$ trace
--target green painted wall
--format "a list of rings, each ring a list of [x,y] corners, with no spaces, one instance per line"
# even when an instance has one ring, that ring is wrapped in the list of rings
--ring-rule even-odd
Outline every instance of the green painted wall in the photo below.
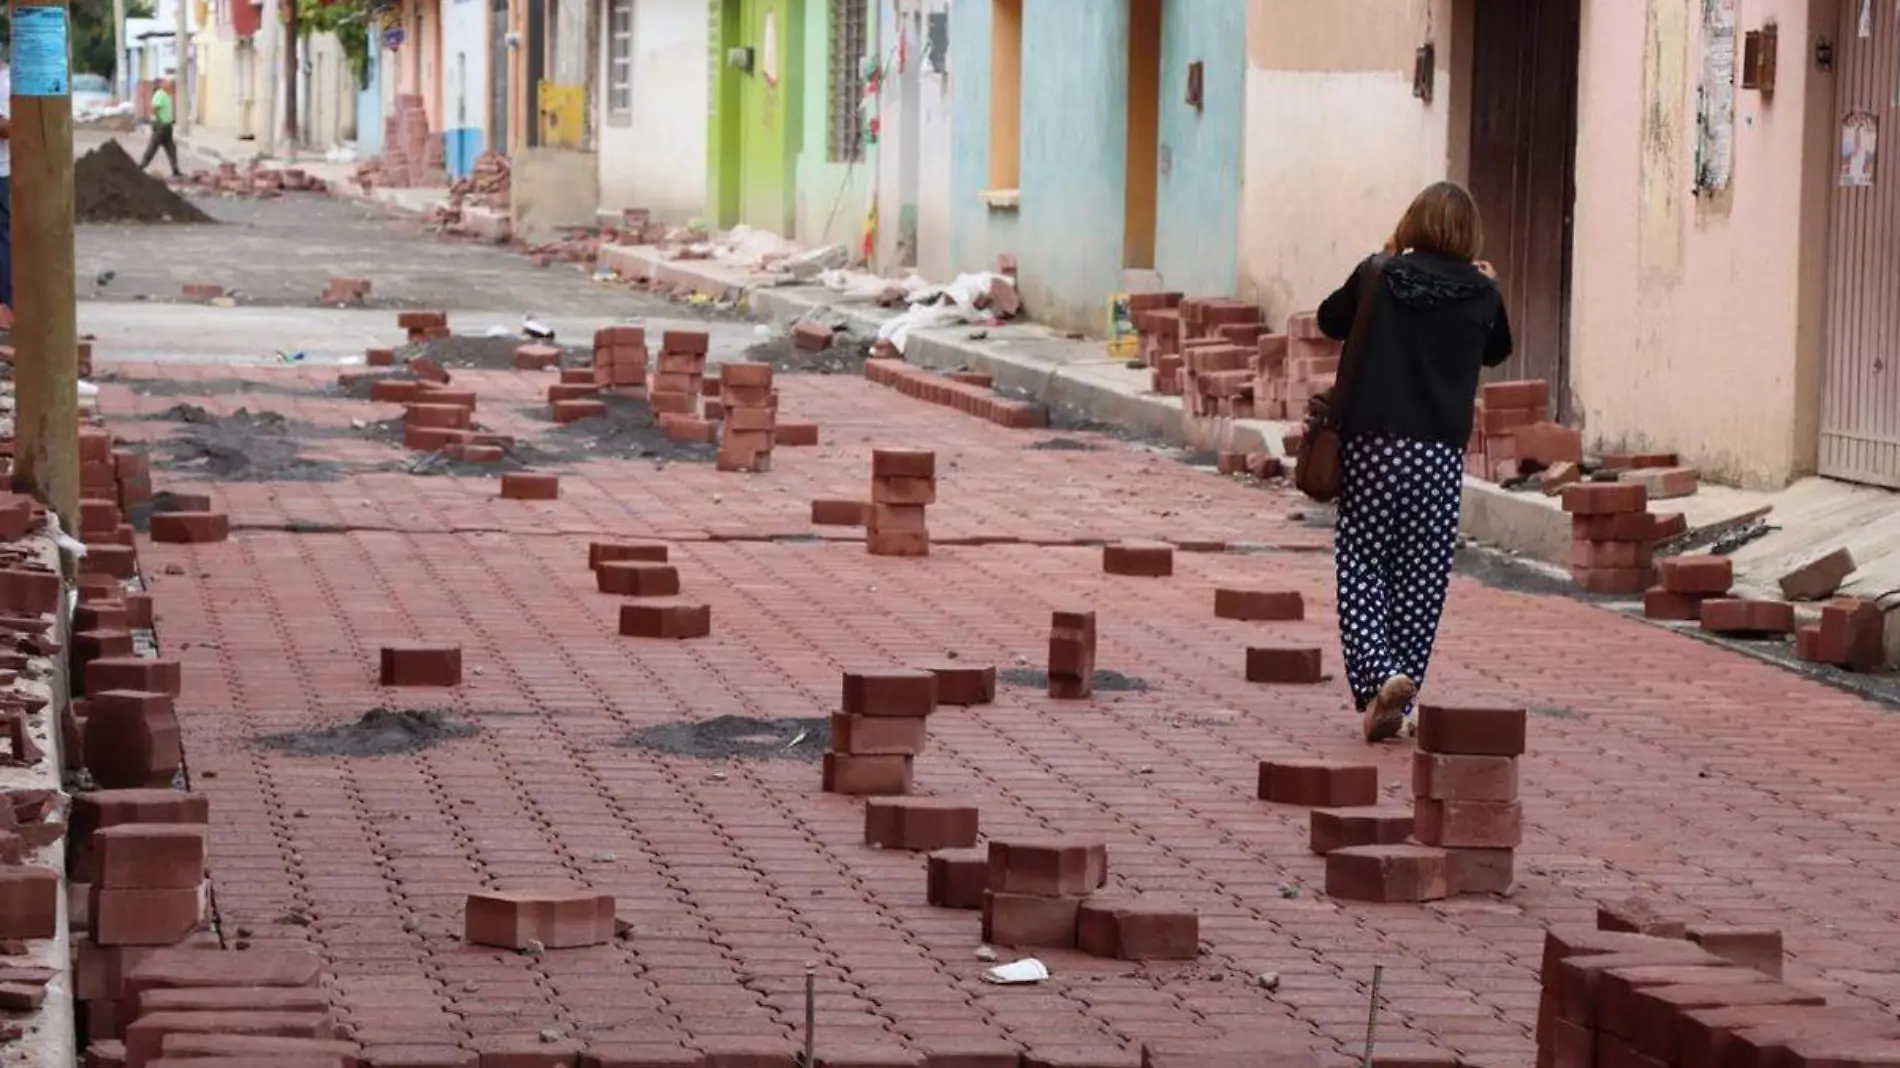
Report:
[[[806,0],[722,0],[718,13],[714,105],[709,114],[710,175],[714,188],[707,199],[716,206],[716,221],[722,226],[744,223],[783,234],[791,231],[795,217],[795,157],[803,122],[802,91],[805,50],[802,18]],[[754,49],[751,71],[738,70],[727,65],[728,50],[742,46]]]
[[[802,132],[796,163],[797,207],[795,237],[809,246],[843,244],[857,254],[873,194],[877,146],[868,142],[859,160],[839,163],[829,160],[830,136],[831,0],[804,0],[804,71],[809,72],[801,92],[803,112]],[[866,52],[882,63],[889,59],[890,45],[877,39],[877,14],[873,0],[853,0],[862,3],[867,28]],[[913,43],[911,62],[917,62],[917,46]],[[898,220],[883,220],[883,225],[897,226]]]

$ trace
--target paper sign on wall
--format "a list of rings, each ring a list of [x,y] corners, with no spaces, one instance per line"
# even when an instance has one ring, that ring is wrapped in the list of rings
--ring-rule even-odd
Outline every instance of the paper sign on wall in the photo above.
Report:
[[[1866,188],[1874,185],[1877,165],[1878,118],[1867,111],[1852,111],[1843,119],[1840,145],[1841,165],[1839,185],[1845,188]]]
[[[70,95],[70,78],[67,10],[62,7],[15,6],[12,23],[13,48],[11,77],[13,95],[25,97],[56,97]]]

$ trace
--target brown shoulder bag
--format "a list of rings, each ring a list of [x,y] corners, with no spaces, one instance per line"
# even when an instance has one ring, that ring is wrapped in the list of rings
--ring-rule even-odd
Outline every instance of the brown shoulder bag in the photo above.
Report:
[[[1357,282],[1359,290],[1354,319],[1342,349],[1334,386],[1312,402],[1296,459],[1295,484],[1297,489],[1312,500],[1322,503],[1333,503],[1340,495],[1342,472],[1342,442],[1338,424],[1359,368],[1367,325],[1387,257],[1380,255],[1370,259]]]

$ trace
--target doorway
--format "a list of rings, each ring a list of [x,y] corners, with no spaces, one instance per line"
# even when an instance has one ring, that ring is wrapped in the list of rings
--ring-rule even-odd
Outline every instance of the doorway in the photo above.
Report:
[[[1859,5],[1842,3],[1839,27],[1820,26],[1820,33],[1832,33],[1835,50],[1834,122],[1841,131],[1830,173],[1829,264],[1826,303],[1827,334],[1818,469],[1823,476],[1900,489],[1900,298],[1896,298],[1892,268],[1900,258],[1900,186],[1891,170],[1900,164],[1877,153],[1875,139],[1900,92],[1893,59],[1900,47],[1900,26],[1888,6],[1878,6],[1867,38],[1858,33]]]
[[[721,146],[717,183],[721,226],[743,223],[787,237],[795,232],[794,166],[800,126],[803,0],[725,0],[722,10],[718,138]]]
[[[1124,269],[1151,270],[1155,263],[1158,183],[1161,63],[1163,27],[1162,0],[1129,0],[1129,35],[1126,116],[1126,181],[1124,231]]]
[[[1571,415],[1567,373],[1580,36],[1580,0],[1474,0],[1472,54],[1469,186],[1484,216],[1485,255],[1497,268],[1516,342],[1514,356],[1491,377],[1502,379],[1544,379],[1552,385],[1554,419]]]

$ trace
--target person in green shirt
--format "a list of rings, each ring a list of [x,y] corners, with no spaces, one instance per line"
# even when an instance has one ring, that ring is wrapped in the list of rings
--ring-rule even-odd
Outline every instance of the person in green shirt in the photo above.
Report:
[[[172,176],[177,179],[183,176],[178,164],[174,135],[174,111],[173,94],[175,82],[170,78],[164,78],[156,85],[152,98],[151,136],[140,163],[141,170],[148,167],[162,147],[169,162]]]

